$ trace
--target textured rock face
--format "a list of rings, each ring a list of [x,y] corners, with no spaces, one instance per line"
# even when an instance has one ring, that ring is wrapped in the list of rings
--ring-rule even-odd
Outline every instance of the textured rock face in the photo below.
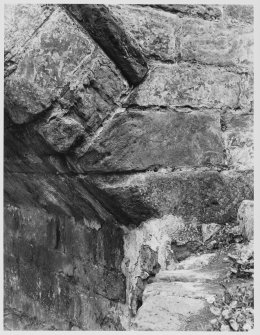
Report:
[[[142,54],[131,40],[130,36],[121,28],[120,24],[113,15],[112,15],[107,7],[102,5],[67,5],[63,6],[72,14],[89,33],[92,37],[103,49],[110,58],[115,62],[116,62],[119,68],[131,84],[136,85],[143,79],[147,71],[146,62]]]
[[[174,295],[170,296],[164,281],[183,280],[182,266],[202,266],[206,260],[184,261],[223,224],[240,222],[249,241],[253,236],[253,217],[251,203],[253,196],[253,6],[223,5],[86,5],[6,5],[5,10],[5,151],[5,194],[5,289],[6,329],[101,330],[119,330],[132,329],[130,320],[137,329],[152,329],[173,330],[172,326],[161,314],[155,315],[152,305],[156,300],[162,309],[167,302],[169,315],[180,305],[182,314],[172,320],[177,330],[200,330],[196,317],[205,313],[205,290],[201,289],[201,271],[185,273],[195,282],[174,284]],[[190,329],[185,320],[188,309],[193,316]],[[167,269],[172,271],[170,280],[165,273]],[[141,311],[146,311],[149,317],[147,321]],[[185,300],[187,289],[192,296]]]
[[[154,5],[157,9],[161,8],[167,11],[155,10],[150,10],[146,7],[122,6],[111,6],[111,11],[120,19],[122,23],[133,35],[147,56],[151,56],[156,59],[161,60],[174,61],[178,60],[195,62],[229,68],[240,71],[252,70],[253,56],[253,26],[249,25],[245,26],[229,24],[229,20],[232,16],[232,6],[224,6],[225,20],[221,15],[220,9],[216,7],[204,6],[164,5]],[[233,9],[233,15],[238,17],[245,15],[244,20],[247,21],[252,17],[252,7],[242,6]],[[199,16],[208,16],[205,20],[198,19]],[[213,19],[213,21],[205,21],[209,18]],[[178,17],[182,13],[184,14],[182,18]],[[172,12],[172,15],[166,12]]]
[[[249,241],[253,240],[254,236],[254,201],[244,200],[241,204],[238,211],[238,219],[239,227],[241,231],[245,238]]]
[[[193,171],[167,172],[160,172],[149,172],[132,176],[110,178],[106,177],[99,177],[96,182],[99,188],[110,195],[119,208],[123,210],[132,222],[136,224],[153,217],[160,217],[167,214],[173,214],[178,216],[182,216],[188,220],[193,219],[209,223],[213,222],[220,223],[235,221],[239,205],[243,199],[253,199],[253,175],[249,172],[243,173],[228,171],[220,173],[216,171]]]

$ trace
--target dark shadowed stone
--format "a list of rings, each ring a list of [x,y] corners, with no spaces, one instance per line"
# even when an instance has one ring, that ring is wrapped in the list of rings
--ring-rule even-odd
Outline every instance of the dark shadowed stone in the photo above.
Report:
[[[118,208],[126,213],[131,222],[137,225],[144,221],[154,217],[160,217],[167,214],[171,214],[177,216],[181,216],[188,220],[197,220],[203,223],[211,222],[220,223],[220,224],[236,220],[236,216],[237,210],[242,200],[247,199],[253,199],[253,174],[250,172],[239,173],[233,170],[220,173],[213,171],[184,171],[167,173],[161,172],[150,172],[138,174],[130,176],[99,177],[93,178],[97,186],[110,197],[111,201],[115,203]]]
[[[167,5],[161,4],[159,5],[148,5],[148,6],[165,11],[172,13],[177,14],[180,16],[186,16],[197,17],[208,20],[212,20],[219,19],[221,16],[221,12],[220,8],[217,7],[219,6],[201,5],[185,5],[173,4]]]
[[[108,222],[104,224],[102,220],[89,214],[87,218],[78,221],[71,217],[54,215],[37,208],[20,206],[20,208],[8,204],[5,209],[4,249],[5,253],[5,293],[10,293],[4,302],[10,307],[25,313],[31,318],[35,317],[35,322],[47,321],[53,324],[57,329],[61,329],[58,319],[68,324],[72,322],[84,329],[98,329],[103,327],[99,321],[99,317],[109,312],[111,307],[111,329],[119,327],[117,316],[114,316],[113,307],[118,301],[125,303],[125,277],[121,270],[121,263],[123,259],[123,230]],[[29,299],[32,299],[36,305],[32,307]],[[34,325],[28,326],[29,329],[33,329]],[[17,295],[22,299],[16,300]]]
[[[213,114],[209,111],[195,111],[188,113],[171,110],[158,110],[150,109],[146,111],[131,110],[126,112],[116,114],[112,121],[105,127],[93,144],[90,145],[83,157],[79,159],[78,164],[81,171],[116,171],[143,170],[151,167],[162,166],[168,167],[185,166],[216,165],[220,165],[224,163],[223,158],[223,148],[221,136],[220,121],[218,113]]]
[[[130,84],[136,85],[141,81],[147,72],[147,68],[145,60],[138,48],[124,30],[122,30],[121,25],[111,13],[107,7],[103,5],[63,5],[80,23],[105,52],[116,64]]]
[[[166,64],[153,67],[149,73],[146,80],[133,92],[129,99],[129,103],[137,104],[141,106],[149,106],[153,105],[164,106],[190,106],[194,108],[212,108],[216,109],[235,108],[242,108],[247,111],[251,109],[251,102],[253,101],[252,82],[252,77],[247,75],[243,76],[227,71],[224,69],[199,65],[182,63],[172,65]]]
[[[30,173],[35,172],[39,173],[42,172],[46,173],[67,172],[69,171],[64,161],[64,159],[61,155],[56,153],[53,149],[37,131],[33,126],[29,124],[25,126],[17,125],[12,125],[6,128],[4,133],[5,151],[4,149],[5,172],[21,172]]]
[[[72,216],[77,218],[90,217],[96,218],[99,216],[104,220],[110,222],[114,222],[115,220],[111,214],[106,210],[102,206],[88,190],[88,186],[89,182],[83,178],[79,177],[58,176],[53,174],[46,175],[40,174],[12,173],[5,173],[5,202],[8,203],[46,209],[49,213]]]

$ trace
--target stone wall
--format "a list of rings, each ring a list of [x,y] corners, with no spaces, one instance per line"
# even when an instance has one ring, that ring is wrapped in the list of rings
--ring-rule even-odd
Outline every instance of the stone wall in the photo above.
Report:
[[[130,320],[142,302],[142,293],[147,280],[175,259],[171,244],[203,243],[201,225],[234,223],[242,200],[253,200],[253,6],[163,5],[5,5],[5,177],[4,181],[5,195],[5,289],[6,329],[110,329],[115,330],[128,329]]]

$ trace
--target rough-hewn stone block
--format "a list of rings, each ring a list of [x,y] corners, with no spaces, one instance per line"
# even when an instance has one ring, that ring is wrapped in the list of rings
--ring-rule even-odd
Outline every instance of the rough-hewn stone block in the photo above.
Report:
[[[178,56],[179,43],[178,36],[178,17],[175,15],[166,15],[162,12],[146,8],[137,7],[129,5],[110,5],[110,10],[120,21],[124,28],[128,30],[142,49],[143,52],[148,56],[154,55],[162,59],[175,60]]]
[[[243,108],[247,110],[251,109],[251,102],[253,99],[250,77],[241,77],[237,74],[229,72],[223,69],[198,65],[184,63],[180,63],[175,65],[161,65],[153,67],[147,77],[146,81],[139,86],[132,94],[129,99],[129,103],[145,106],[157,105],[162,106],[190,106],[194,108],[224,109],[229,108]]]
[[[127,86],[119,72],[108,58],[64,11],[56,9],[49,19],[29,41],[22,55],[16,60],[18,64],[16,71],[5,80],[5,107],[15,123],[24,123],[51,106],[52,101],[66,94],[61,101],[65,106],[74,108],[87,124],[88,119],[88,130],[92,128],[95,130],[106,116],[112,110],[114,104]]]
[[[146,55],[162,61],[174,61],[179,60],[226,67],[235,71],[253,71],[253,26],[233,26],[222,20],[217,22],[198,19],[192,17],[196,10],[200,8],[202,17],[207,11],[207,6],[163,5],[154,5],[154,7],[165,9],[171,6],[174,14],[168,14],[164,11],[152,10],[147,7],[140,7],[132,6],[118,5],[116,6],[110,6],[111,11],[121,20],[123,25],[133,36],[139,44]],[[190,15],[190,19],[186,17],[180,18],[176,15],[182,13]],[[221,10],[215,8],[219,15]],[[180,11],[176,10],[178,6]]]
[[[223,158],[223,148],[221,136],[220,119],[218,113],[212,113],[209,111],[193,111],[189,113],[182,112],[178,112],[174,110],[157,110],[151,109],[144,111],[133,110],[116,114],[112,120],[89,147],[84,155],[77,161],[81,171],[117,171],[142,170],[156,166],[164,166],[168,167],[185,166],[220,165],[224,163]]]
[[[45,109],[51,105],[51,101],[59,96],[65,85],[69,82],[70,76],[82,60],[89,54],[93,53],[94,45],[92,42],[71,20],[64,12],[56,10],[45,24],[39,30],[35,36],[31,38],[26,47],[19,62],[16,71],[5,81],[5,94],[6,98],[9,103],[8,110],[14,122],[21,123],[28,121],[32,115],[41,113]]]

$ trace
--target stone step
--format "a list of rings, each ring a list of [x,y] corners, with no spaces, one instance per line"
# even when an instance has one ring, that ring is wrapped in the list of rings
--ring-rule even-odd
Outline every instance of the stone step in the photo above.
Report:
[[[172,282],[168,283],[162,282],[157,282],[147,285],[147,286],[143,294],[143,303],[148,299],[153,296],[157,296],[158,298],[165,297],[187,297],[197,299],[206,299],[213,295],[217,292],[222,292],[222,287],[217,284],[213,283],[188,282]]]
[[[199,270],[170,270],[160,271],[154,279],[153,282],[202,282],[200,283],[210,282],[216,280],[220,277],[220,275],[219,271],[204,271],[197,269]]]
[[[132,329],[140,331],[146,330],[161,331],[207,330],[210,330],[209,320],[212,316],[208,308],[208,304],[205,299],[176,296],[154,295],[156,296],[150,296],[140,308],[136,317],[132,325]]]
[[[143,293],[143,304],[139,309],[135,318],[132,322],[132,329],[142,331],[146,330],[161,331],[183,331],[187,330],[194,331],[211,331],[211,326],[209,320],[214,317],[209,308],[209,299],[216,296],[223,296],[223,288],[219,283],[219,279],[226,273],[225,263],[221,261],[220,267],[212,268],[212,264],[215,254],[207,255],[193,256],[178,264],[174,270],[165,270],[158,273],[153,280],[153,282],[147,285]]]

